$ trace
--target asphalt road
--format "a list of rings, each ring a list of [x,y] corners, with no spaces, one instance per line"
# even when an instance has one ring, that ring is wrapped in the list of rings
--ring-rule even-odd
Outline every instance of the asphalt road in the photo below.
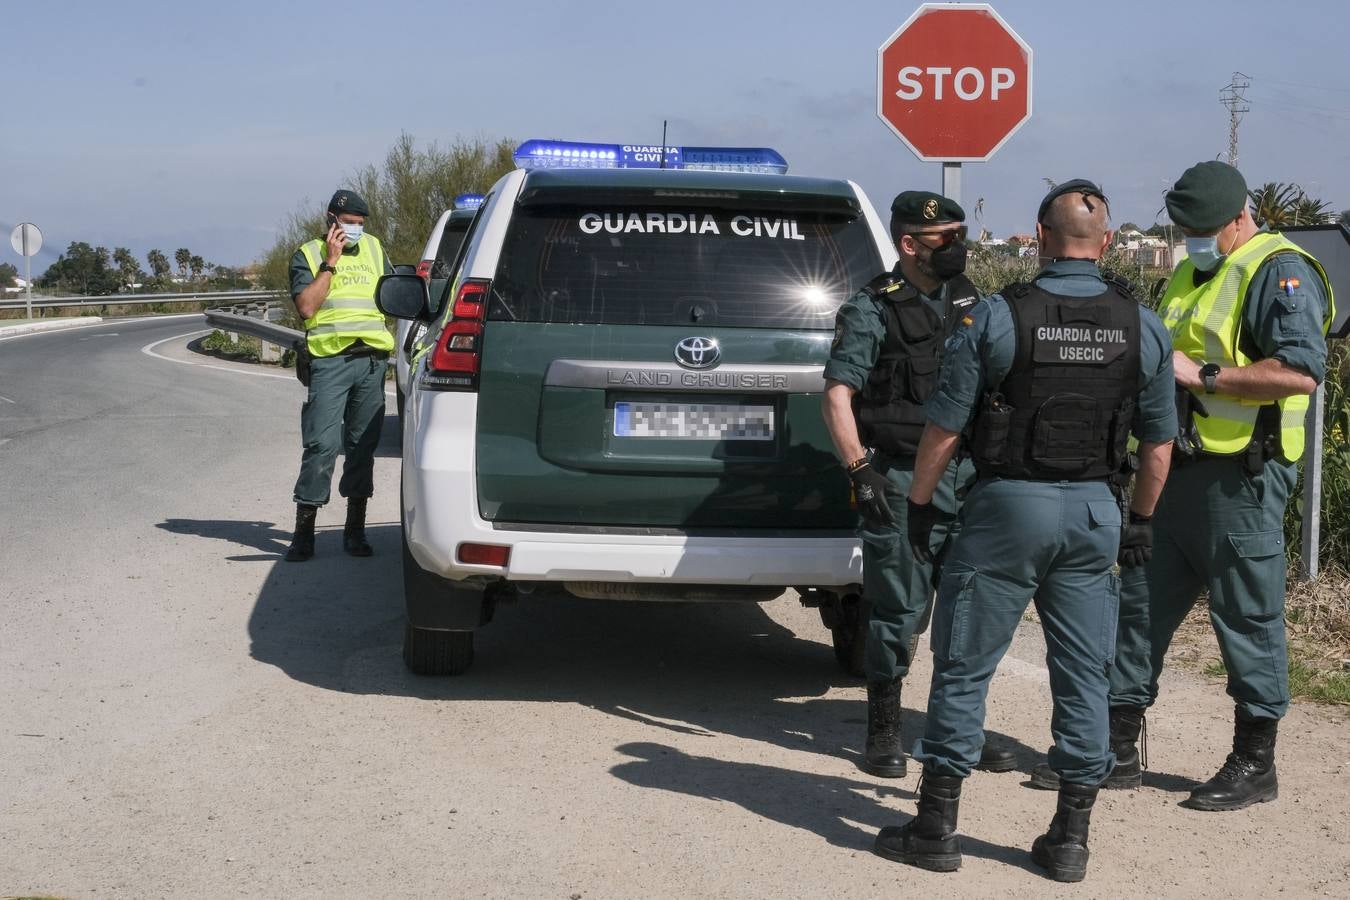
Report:
[[[1343,896],[1350,873],[1350,763],[1345,716],[1299,705],[1281,727],[1281,799],[1246,812],[1202,815],[1176,806],[1194,779],[1209,777],[1228,748],[1231,708],[1218,685],[1173,672],[1149,724],[1151,770],[1141,791],[1104,793],[1095,816],[1089,881],[1075,889],[1043,881],[1025,852],[1052,815],[1053,796],[1021,785],[1049,738],[1043,647],[1033,626],[1024,628],[992,687],[989,725],[1020,751],[1023,774],[973,776],[961,812],[967,858],[962,872],[942,877],[886,862],[868,853],[876,829],[911,815],[917,776],[882,782],[856,769],[866,711],[861,686],[836,671],[823,627],[789,595],[763,606],[641,606],[539,596],[504,607],[479,637],[476,667],[463,679],[419,679],[402,668],[396,437],[390,405],[372,509],[374,558],[359,561],[340,554],[341,505],[322,511],[318,558],[301,566],[281,562],[290,523],[302,388],[288,375],[214,362],[184,349],[201,320],[175,317],[0,341],[0,894],[41,893],[62,896],[869,897],[916,892],[927,896]],[[918,735],[929,671],[925,652],[906,689],[907,733]]]

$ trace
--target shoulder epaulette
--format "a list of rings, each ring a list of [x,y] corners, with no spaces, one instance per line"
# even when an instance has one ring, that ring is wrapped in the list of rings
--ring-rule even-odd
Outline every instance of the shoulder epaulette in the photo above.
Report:
[[[896,277],[893,272],[888,271],[880,274],[867,283],[862,289],[874,298],[889,294],[904,287],[907,283]]]

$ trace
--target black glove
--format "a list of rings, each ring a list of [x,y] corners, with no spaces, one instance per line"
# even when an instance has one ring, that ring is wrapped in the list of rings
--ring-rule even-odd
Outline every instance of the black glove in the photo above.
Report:
[[[886,490],[889,483],[887,479],[871,467],[866,461],[849,470],[848,474],[853,484],[857,508],[865,523],[874,528],[894,526],[895,520],[886,498]]]
[[[908,540],[915,558],[922,563],[931,563],[935,560],[931,548],[931,537],[934,527],[948,517],[932,503],[918,504],[908,499],[907,504],[907,526]]]
[[[1128,515],[1128,523],[1122,530],[1118,559],[1119,566],[1131,568],[1142,566],[1151,559],[1153,548],[1153,533],[1150,516],[1143,516],[1131,511]]]

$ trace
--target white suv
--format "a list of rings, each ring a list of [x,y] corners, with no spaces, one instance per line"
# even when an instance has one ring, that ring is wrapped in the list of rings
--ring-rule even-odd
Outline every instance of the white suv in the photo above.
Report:
[[[465,236],[483,200],[483,195],[467,193],[454,197],[452,208],[442,213],[433,227],[415,271],[427,281],[431,315],[427,318],[434,318],[446,289]],[[402,420],[412,360],[424,347],[422,341],[427,332],[427,322],[402,319],[396,323],[395,377],[398,415]]]
[[[648,147],[532,141],[519,147],[516,169],[493,185],[465,240],[445,307],[429,326],[430,350],[416,359],[409,377],[403,440],[402,508],[407,626],[403,656],[413,672],[457,675],[473,661],[473,629],[489,621],[501,593],[552,583],[579,597],[654,600],[769,600],[793,586],[822,608],[827,624],[862,573],[848,484],[818,410],[837,306],[896,259],[883,224],[859,187],[848,181],[787,176],[781,156],[765,149]],[[412,275],[384,277],[377,295],[385,313],[415,320],[428,318],[426,283]]]

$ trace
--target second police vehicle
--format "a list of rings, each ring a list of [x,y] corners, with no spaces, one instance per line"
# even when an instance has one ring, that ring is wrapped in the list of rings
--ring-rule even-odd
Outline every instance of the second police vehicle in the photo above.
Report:
[[[418,321],[404,319],[398,320],[395,334],[395,376],[398,415],[402,419],[412,360],[423,348],[422,340],[427,335],[428,323],[439,310],[453,265],[463,244],[464,237],[483,200],[482,195],[465,193],[454,197],[452,208],[442,213],[431,232],[415,272],[428,281],[428,296],[431,302],[427,316]]]
[[[406,383],[402,481],[403,567],[408,616],[403,657],[413,672],[459,674],[472,663],[474,630],[490,621],[498,601],[547,584],[583,598],[765,601],[795,587],[834,629],[837,653],[847,658],[861,633],[856,610],[862,563],[847,479],[835,456],[819,410],[824,371],[838,306],[896,259],[884,225],[860,188],[849,181],[786,175],[786,161],[768,149],[632,146],[529,140],[515,154],[518,167],[494,184],[470,224],[441,310],[430,309],[425,280],[415,275],[382,278],[377,296],[385,313],[427,324],[426,351],[413,359]]]

